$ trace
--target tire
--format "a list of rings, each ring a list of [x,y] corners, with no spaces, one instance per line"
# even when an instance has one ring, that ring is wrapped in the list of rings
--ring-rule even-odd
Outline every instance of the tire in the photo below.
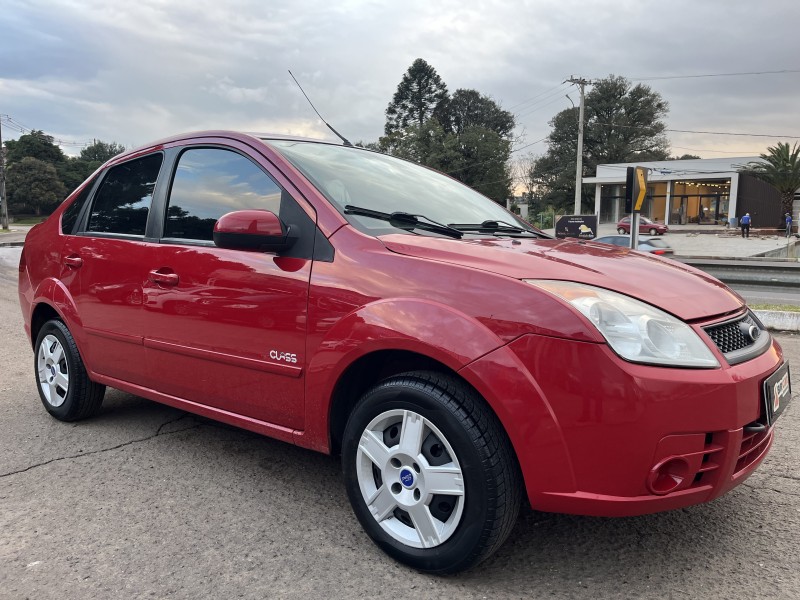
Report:
[[[509,535],[518,515],[522,489],[519,469],[509,441],[499,421],[481,397],[455,377],[432,372],[411,372],[385,380],[366,393],[353,410],[345,429],[342,447],[343,470],[348,495],[357,518],[373,541],[393,558],[419,570],[434,573],[454,573],[476,565],[497,550]]]
[[[617,230],[620,235],[621,233],[621,235],[626,233],[626,230],[624,228],[620,227]]]
[[[652,236],[656,236],[658,233],[657,229],[653,228],[652,227],[649,231],[649,234]]]
[[[74,339],[65,324],[58,320],[50,320],[43,325],[37,337],[35,345],[34,367],[39,395],[46,410],[54,417],[62,421],[75,421],[95,415],[100,409],[105,391],[105,386],[90,380]]]

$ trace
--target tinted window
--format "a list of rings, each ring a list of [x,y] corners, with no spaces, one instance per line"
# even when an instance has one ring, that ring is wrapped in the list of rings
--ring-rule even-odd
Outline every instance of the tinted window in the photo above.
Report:
[[[659,248],[670,248],[669,244],[668,244],[664,241],[660,239],[653,238],[649,238],[651,239],[646,240],[646,243],[654,247]]]
[[[155,154],[146,157],[130,161],[114,167],[109,171],[96,194],[88,226],[88,231],[144,236],[147,218],[158,173],[163,159],[161,154]]]
[[[62,234],[72,234],[80,212],[89,197],[92,188],[94,184],[94,180],[86,183],[80,193],[70,205],[63,212],[61,220],[61,228]]]
[[[235,152],[221,149],[205,148],[187,150],[180,157],[170,192],[165,225],[164,237],[197,240],[212,240],[213,225],[223,215],[232,211],[247,209],[266,209],[280,215],[282,190],[269,176],[250,160]]]

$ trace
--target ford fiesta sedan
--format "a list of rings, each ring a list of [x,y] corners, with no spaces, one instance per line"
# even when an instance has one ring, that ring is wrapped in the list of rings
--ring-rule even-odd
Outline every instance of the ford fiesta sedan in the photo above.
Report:
[[[321,452],[340,454],[348,497],[367,534],[388,554],[422,571],[455,572],[479,563],[500,546],[513,528],[524,493],[533,509],[588,515],[636,515],[683,507],[715,499],[746,479],[771,450],[777,422],[790,397],[789,367],[777,343],[736,293],[715,279],[681,263],[592,242],[552,239],[461,183],[418,165],[358,148],[317,141],[214,131],[172,137],[114,158],[99,169],[43,223],[29,231],[19,267],[19,299],[34,353],[34,375],[43,406],[56,420],[75,421],[98,413],[107,386]]]

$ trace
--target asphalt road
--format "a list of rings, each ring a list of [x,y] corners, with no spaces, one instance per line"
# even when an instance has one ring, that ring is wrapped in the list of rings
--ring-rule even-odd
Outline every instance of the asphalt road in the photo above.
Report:
[[[795,306],[800,305],[800,294],[797,287],[787,286],[766,286],[742,284],[729,284],[729,286],[737,292],[746,300],[748,304],[764,304],[787,305]]]
[[[768,459],[747,482],[716,502],[679,511],[635,518],[611,519],[555,515],[524,510],[510,540],[496,555],[470,572],[450,577],[426,576],[395,563],[376,548],[362,532],[347,503],[338,460],[215,423],[110,389],[102,413],[91,421],[68,425],[50,418],[40,404],[33,378],[33,353],[25,337],[16,298],[16,267],[0,264],[0,336],[3,359],[0,382],[0,599],[184,598],[704,598],[799,598],[800,592],[800,400],[797,393],[778,425],[778,436]],[[795,373],[800,373],[800,335],[779,334]]]

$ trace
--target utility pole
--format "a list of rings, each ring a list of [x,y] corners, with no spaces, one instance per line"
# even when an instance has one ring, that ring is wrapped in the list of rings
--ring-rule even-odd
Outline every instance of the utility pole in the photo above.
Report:
[[[0,221],[3,230],[9,230],[9,222],[7,204],[5,189],[5,154],[3,150],[2,137],[2,121],[0,118]]]
[[[574,214],[581,214],[582,171],[583,136],[584,122],[584,86],[592,84],[591,80],[572,76],[564,82],[569,82],[579,86],[580,90],[579,118],[578,127],[578,134],[577,157],[576,174],[575,195]]]

